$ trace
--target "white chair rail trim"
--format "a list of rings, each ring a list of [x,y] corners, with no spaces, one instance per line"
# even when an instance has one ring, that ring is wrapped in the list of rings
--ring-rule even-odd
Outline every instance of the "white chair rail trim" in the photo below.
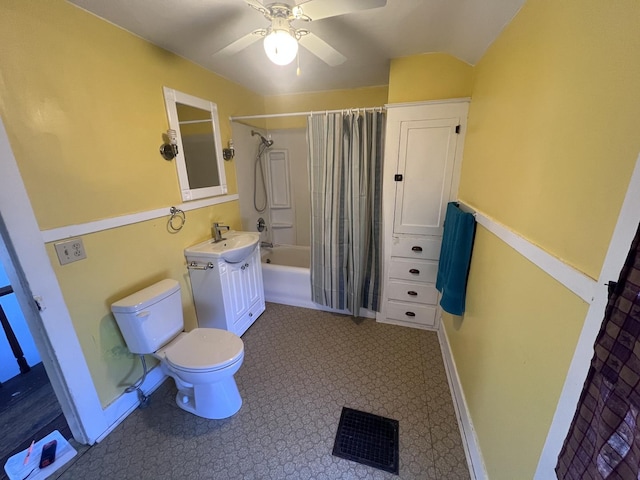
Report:
[[[464,210],[475,212],[476,222],[495,235],[560,283],[589,304],[593,303],[595,296],[595,290],[599,283],[592,278],[532,243],[489,216],[479,211],[463,201],[459,201]]]
[[[171,215],[169,206],[161,209],[157,209],[126,215],[89,222],[75,225],[72,225],[41,231],[44,243],[47,243],[72,237],[94,233],[105,230],[125,226]],[[202,208],[213,205],[234,201],[239,199],[239,194],[231,194],[178,204],[175,207],[185,212],[191,210]]]

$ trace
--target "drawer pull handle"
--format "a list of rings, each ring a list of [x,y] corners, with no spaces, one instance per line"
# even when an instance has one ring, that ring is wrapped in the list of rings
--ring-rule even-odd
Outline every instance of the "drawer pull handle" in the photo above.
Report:
[[[415,313],[410,311],[407,311],[405,314],[410,317],[415,317]]]
[[[412,251],[417,252],[422,252],[422,247],[418,246],[413,246],[411,249]]]
[[[408,271],[412,274],[416,274],[416,275],[420,274],[420,271],[417,269],[415,269],[413,268]]]
[[[411,296],[416,296],[418,295],[417,292],[413,291],[408,291],[407,294]]]

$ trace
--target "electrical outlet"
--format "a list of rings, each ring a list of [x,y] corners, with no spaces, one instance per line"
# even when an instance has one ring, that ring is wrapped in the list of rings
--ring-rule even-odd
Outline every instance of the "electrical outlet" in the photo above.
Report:
[[[83,259],[87,258],[84,248],[83,243],[81,238],[78,237],[55,243],[54,245],[60,264],[63,265]]]

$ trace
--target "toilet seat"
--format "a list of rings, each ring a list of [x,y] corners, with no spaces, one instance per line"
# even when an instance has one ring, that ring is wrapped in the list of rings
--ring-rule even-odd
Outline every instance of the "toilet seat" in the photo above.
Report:
[[[187,372],[213,371],[222,369],[235,363],[243,357],[244,349],[242,340],[236,335],[226,330],[211,328],[197,328],[189,332],[182,334],[155,353],[160,357],[165,359],[175,369]]]

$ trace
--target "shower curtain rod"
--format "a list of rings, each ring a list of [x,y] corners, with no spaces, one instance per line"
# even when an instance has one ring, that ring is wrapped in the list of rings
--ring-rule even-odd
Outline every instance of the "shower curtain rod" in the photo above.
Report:
[[[313,114],[332,113],[338,113],[346,111],[356,111],[360,110],[367,111],[374,111],[378,110],[382,111],[386,109],[386,106],[382,106],[378,107],[349,108],[334,110],[327,110],[287,113],[254,115],[238,116],[233,116],[229,117],[230,121],[273,118],[291,117],[300,116],[308,116]]]

